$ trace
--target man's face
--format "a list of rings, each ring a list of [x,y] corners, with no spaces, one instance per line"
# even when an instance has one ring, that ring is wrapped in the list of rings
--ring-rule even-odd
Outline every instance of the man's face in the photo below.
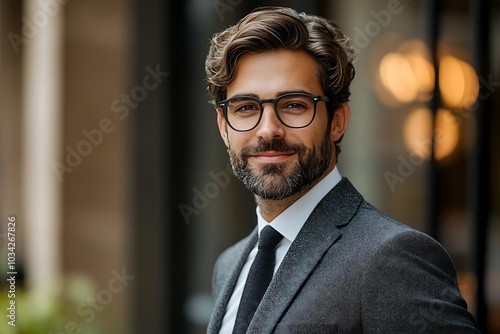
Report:
[[[272,102],[263,105],[264,110],[261,121],[255,129],[247,132],[236,132],[228,126],[221,112],[218,112],[218,123],[221,134],[227,146],[234,172],[254,194],[263,199],[280,200],[296,194],[318,181],[328,172],[332,170],[335,164],[332,136],[325,102],[318,102],[315,119],[308,127],[295,129],[287,127],[279,121],[274,111]],[[285,93],[301,91],[314,95],[324,95],[319,79],[317,66],[313,58],[303,51],[281,50],[256,54],[246,54],[239,58],[233,80],[227,89],[227,98],[244,95],[251,95],[261,99],[273,99]]]

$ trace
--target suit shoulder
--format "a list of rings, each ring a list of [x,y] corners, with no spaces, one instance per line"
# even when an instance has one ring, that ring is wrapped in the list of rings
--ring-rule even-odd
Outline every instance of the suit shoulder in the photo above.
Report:
[[[351,222],[342,228],[342,236],[345,240],[346,244],[353,245],[363,256],[368,258],[381,256],[382,253],[386,257],[392,254],[411,253],[415,255],[446,267],[449,271],[454,271],[450,256],[443,246],[433,238],[425,233],[404,224],[390,217],[370,204],[364,201],[360,206],[356,214],[351,221]],[[358,248],[355,244],[364,246]]]
[[[424,240],[437,243],[433,238],[423,232],[402,223],[384,213],[364,200],[350,223],[353,230],[361,232],[370,236],[375,241],[385,242],[403,235],[410,236],[419,240]]]
[[[352,238],[363,243],[366,252],[365,255],[374,260],[372,264],[379,263],[376,259],[380,259],[387,264],[387,259],[394,258],[400,261],[409,263],[418,258],[443,269],[448,273],[455,274],[455,269],[451,259],[445,248],[436,240],[427,234],[412,227],[406,225],[390,217],[365,201],[360,207],[353,221],[348,226],[352,224],[350,233],[346,233],[346,235],[353,234]]]

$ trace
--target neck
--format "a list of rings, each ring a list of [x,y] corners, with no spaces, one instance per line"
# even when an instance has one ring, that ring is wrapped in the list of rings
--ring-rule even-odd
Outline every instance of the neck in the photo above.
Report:
[[[268,222],[270,222],[275,219],[275,218],[289,207],[305,193],[301,192],[281,200],[266,200],[256,196],[256,202],[260,210],[261,216]]]

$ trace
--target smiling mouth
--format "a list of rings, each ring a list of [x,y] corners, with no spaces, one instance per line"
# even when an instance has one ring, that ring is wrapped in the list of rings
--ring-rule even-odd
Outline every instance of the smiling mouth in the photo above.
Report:
[[[295,152],[272,151],[271,151],[266,151],[250,155],[249,158],[252,158],[265,163],[274,163],[281,162],[289,158],[295,154]]]

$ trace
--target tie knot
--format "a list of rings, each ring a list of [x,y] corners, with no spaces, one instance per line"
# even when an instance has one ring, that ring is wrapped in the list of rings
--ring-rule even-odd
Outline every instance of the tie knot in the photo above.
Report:
[[[281,240],[284,237],[272,227],[271,226],[267,226],[261,231],[258,244],[258,248],[261,249],[274,249]]]

